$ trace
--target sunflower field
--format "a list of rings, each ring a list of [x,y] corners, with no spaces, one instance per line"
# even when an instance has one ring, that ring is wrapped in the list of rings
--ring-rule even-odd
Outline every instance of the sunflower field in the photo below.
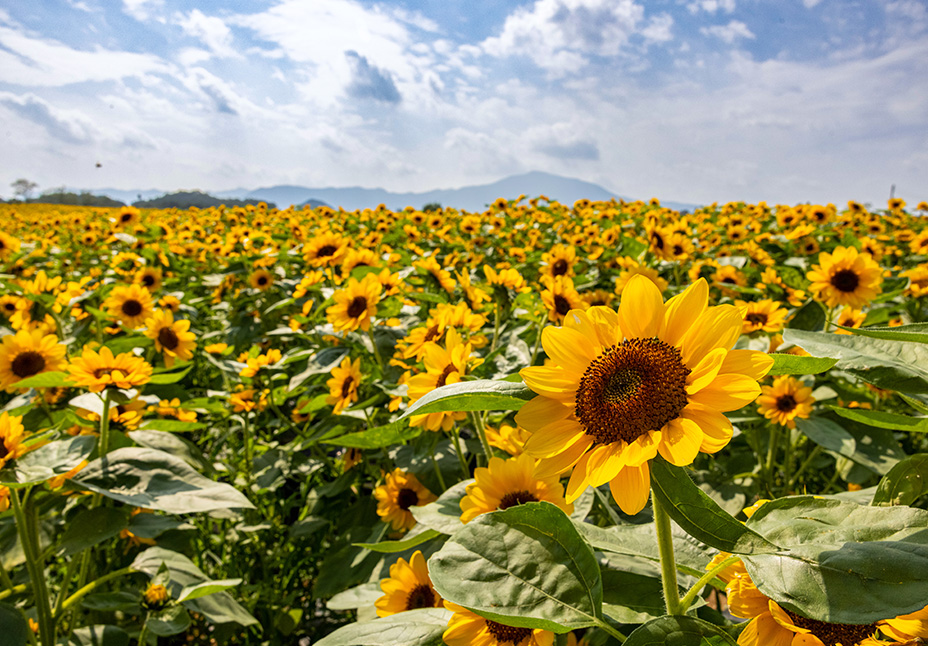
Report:
[[[498,200],[482,212],[264,207],[152,210],[0,204],[0,642],[4,646],[254,645],[383,646],[559,646],[572,645],[913,646],[928,640],[928,224],[928,205],[891,200],[886,208],[728,203],[679,214],[655,200],[561,203],[523,196]]]

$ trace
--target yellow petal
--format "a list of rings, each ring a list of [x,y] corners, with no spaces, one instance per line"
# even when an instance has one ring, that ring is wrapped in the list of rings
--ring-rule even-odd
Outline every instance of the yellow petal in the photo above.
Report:
[[[680,341],[683,357],[685,365],[692,365],[701,360],[703,356],[717,348],[730,349],[737,340],[741,333],[743,325],[743,319],[739,310],[731,305],[723,305],[707,309],[695,322],[691,328]]]
[[[697,319],[706,310],[709,290],[706,280],[701,278],[684,292],[670,299],[665,306],[665,313],[660,338],[669,344],[676,345]]]
[[[534,431],[524,444],[524,451],[533,457],[540,458],[547,458],[562,453],[583,437],[584,433],[583,429],[577,421],[570,419],[565,419],[553,422]]]
[[[733,434],[733,428],[729,419],[721,412],[691,403],[681,413],[682,417],[693,421],[699,426],[703,433],[702,443],[698,449],[705,453],[715,453],[728,444]]]
[[[649,466],[647,462],[638,467],[625,466],[610,483],[610,489],[614,499],[625,514],[633,515],[642,510],[647,503],[650,491]]]
[[[586,336],[573,329],[567,328],[545,327],[542,333],[542,345],[545,351],[555,364],[582,376],[590,364],[602,350],[601,346],[596,345]]]
[[[520,374],[525,382],[535,393],[566,403],[574,403],[578,382],[574,374],[559,367],[536,366],[522,369]]]
[[[739,373],[750,377],[756,380],[760,380],[768,373],[774,362],[773,358],[764,352],[741,349],[735,350],[730,350],[723,363],[720,372],[723,373]]]
[[[677,466],[686,466],[692,463],[698,453],[703,440],[703,433],[700,427],[691,420],[683,418],[677,418],[668,423],[662,430],[662,439],[659,445],[659,453],[669,462]]]
[[[535,469],[534,476],[539,479],[543,479],[560,474],[573,467],[593,442],[592,438],[586,436],[561,453],[553,457],[540,460]]]
[[[630,466],[637,467],[656,456],[662,437],[662,431],[650,431],[646,434],[641,436],[627,446],[623,452],[623,456],[626,463]]]
[[[623,292],[618,315],[621,330],[626,338],[650,338],[658,336],[664,316],[664,307],[661,293],[655,284],[649,279],[641,275],[635,275],[629,281]]]
[[[572,409],[557,400],[542,396],[538,396],[524,404],[515,416],[515,420],[518,425],[530,431],[540,428],[555,421],[564,419],[570,415]]]
[[[688,376],[686,390],[687,394],[692,394],[711,384],[719,373],[726,355],[729,352],[723,348],[718,348],[705,355]]]
[[[689,397],[690,401],[723,412],[736,410],[753,401],[761,392],[760,387],[755,380],[745,376],[736,374],[722,374],[715,379],[712,384]]]
[[[585,491],[589,484],[587,466],[592,454],[591,452],[586,452],[575,465],[567,486],[565,498],[568,503],[572,503]]]

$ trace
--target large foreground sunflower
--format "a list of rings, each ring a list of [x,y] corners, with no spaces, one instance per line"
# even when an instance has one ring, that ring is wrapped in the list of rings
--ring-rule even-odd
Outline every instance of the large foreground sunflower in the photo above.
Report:
[[[20,331],[15,334],[3,337],[0,347],[0,387],[9,392],[14,392],[13,385],[22,380],[44,372],[64,370],[67,363],[66,356],[66,346],[59,343],[56,335],[44,335],[40,329],[30,331]]]
[[[520,410],[515,421],[532,433],[524,451],[542,460],[535,472],[541,478],[573,470],[567,489],[567,502],[572,502],[589,486],[597,487],[609,481],[614,498],[625,513],[638,513],[649,498],[649,460],[659,454],[676,466],[690,465],[699,452],[714,453],[729,443],[733,427],[723,413],[741,408],[761,394],[757,381],[770,369],[773,360],[763,352],[732,349],[742,330],[742,313],[732,305],[708,307],[708,284],[702,279],[665,304],[657,287],[647,278],[635,276],[627,283],[618,312],[603,306],[569,312],[562,328],[546,327],[541,340],[552,365],[525,368],[519,373],[537,396]]]
[[[426,561],[421,551],[417,550],[408,561],[400,557],[390,568],[388,578],[380,580],[380,586],[384,594],[374,603],[378,617],[384,617],[410,610],[425,608],[442,607],[443,600],[432,585]]]
[[[807,274],[807,278],[811,281],[810,290],[817,300],[824,302],[826,306],[844,305],[859,309],[871,302],[881,291],[882,274],[879,265],[866,253],[860,253],[855,247],[839,247],[832,253],[822,252],[819,257],[819,264],[814,266]]]

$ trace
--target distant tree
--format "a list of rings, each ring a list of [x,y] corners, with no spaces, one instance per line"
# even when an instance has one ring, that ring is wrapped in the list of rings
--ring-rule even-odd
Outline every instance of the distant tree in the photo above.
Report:
[[[124,206],[124,203],[105,196],[97,196],[85,191],[78,194],[61,189],[62,190],[49,191],[43,192],[39,197],[27,200],[27,202],[34,203],[72,205],[107,207],[117,207]]]
[[[11,183],[14,193],[14,195],[22,199],[28,199],[33,191],[38,187],[37,183],[28,180],[24,178],[20,178]]]
[[[422,211],[427,212],[439,211],[442,209],[442,205],[437,202],[432,202],[424,205]]]
[[[133,203],[134,207],[143,208],[161,209],[170,208],[186,209],[193,207],[204,209],[218,206],[223,204],[229,207],[242,206],[249,204],[256,205],[262,200],[250,199],[246,200],[220,199],[199,191],[190,191],[188,192],[178,192],[147,200],[140,200]],[[269,209],[274,207],[274,203],[267,203]]]

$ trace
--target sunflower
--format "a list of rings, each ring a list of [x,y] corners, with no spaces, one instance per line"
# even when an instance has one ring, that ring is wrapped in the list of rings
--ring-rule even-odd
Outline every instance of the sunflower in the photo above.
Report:
[[[375,489],[373,495],[378,502],[377,513],[384,522],[389,522],[394,530],[410,529],[417,523],[409,509],[413,506],[422,506],[432,502],[438,498],[422,485],[414,475],[397,468],[393,472],[385,474],[385,483]]]
[[[347,355],[339,365],[331,370],[332,378],[326,382],[330,393],[325,403],[334,405],[333,414],[338,415],[349,405],[358,400],[358,387],[361,380],[360,359],[356,359],[353,363]]]
[[[869,624],[839,624],[810,619],[786,609],[764,595],[757,587],[739,559],[717,576],[725,581],[729,610],[734,616],[750,620],[738,638],[739,646],[903,646],[920,642],[921,638],[928,637],[928,608],[911,614],[882,620]],[[714,558],[708,568],[720,562],[721,558],[729,556],[723,553]],[[879,630],[893,640],[887,643],[877,636]]]
[[[72,360],[67,370],[71,378],[77,386],[85,387],[94,392],[100,392],[109,387],[128,389],[143,385],[151,379],[152,367],[147,362],[131,353],[122,353],[114,356],[110,348],[102,347],[99,352],[85,347],[81,356]]]
[[[573,470],[567,489],[567,502],[573,502],[589,486],[597,487],[609,481],[614,498],[625,513],[638,513],[649,498],[649,460],[659,454],[677,466],[689,465],[700,451],[713,454],[729,443],[733,427],[723,413],[741,408],[761,394],[757,381],[767,373],[773,360],[763,352],[732,349],[742,330],[742,316],[734,305],[708,307],[708,284],[701,279],[665,304],[657,287],[647,278],[635,277],[627,285],[618,312],[602,307],[570,311],[561,328],[549,327],[542,332],[542,343],[552,365],[524,368],[520,373],[527,385],[539,396],[526,403],[516,416],[516,421],[532,433],[524,451],[542,460],[535,472],[538,478]]]
[[[442,607],[443,601],[431,583],[426,561],[421,551],[417,550],[408,562],[401,557],[389,568],[390,577],[380,580],[380,587],[385,594],[375,601],[377,616],[384,617],[413,609]]]
[[[44,372],[64,370],[67,364],[65,345],[59,344],[57,336],[53,334],[45,335],[39,329],[31,331],[20,331],[13,335],[4,336],[0,348],[0,388],[4,388],[7,392],[15,392],[13,385],[22,380]]]
[[[134,282],[143,286],[151,292],[157,291],[161,288],[163,277],[161,269],[154,267],[145,267],[135,274]]]
[[[185,361],[191,359],[196,346],[195,335],[189,331],[191,321],[185,320],[179,320],[175,322],[173,314],[170,310],[156,310],[151,318],[145,321],[146,328],[145,335],[154,340],[156,350],[164,353],[165,366],[170,369],[173,365],[176,358]]]
[[[712,274],[712,280],[720,287],[723,294],[731,296],[738,292],[729,288],[729,286],[735,286],[742,287],[746,286],[747,281],[743,273],[735,267],[731,265],[722,265]]]
[[[447,332],[444,348],[433,342],[425,344],[424,364],[427,372],[415,375],[408,380],[408,395],[412,404],[433,390],[442,386],[460,382],[462,376],[466,374],[468,367],[477,365],[478,361],[471,358],[473,347],[472,343],[463,343],[457,330],[451,328]],[[466,413],[459,411],[455,412],[439,412],[412,416],[410,426],[422,426],[431,431],[450,430],[456,420],[464,419]]]
[[[574,265],[577,259],[576,249],[572,246],[558,244],[553,246],[550,250],[542,254],[542,273],[544,277],[553,279],[559,276],[574,276]]]
[[[114,288],[107,299],[103,302],[103,307],[108,310],[111,317],[126,326],[132,328],[140,327],[153,313],[153,300],[148,290],[140,285],[133,284],[126,286],[118,286]]]
[[[529,502],[546,501],[553,503],[567,514],[573,513],[573,505],[565,502],[563,495],[563,487],[555,474],[541,480],[533,475],[537,460],[523,452],[521,455],[506,460],[496,457],[491,458],[487,467],[479,467],[474,471],[475,481],[466,487],[466,494],[460,501],[462,523],[467,523],[479,515]]]
[[[313,267],[338,266],[348,249],[348,241],[340,235],[332,232],[323,232],[305,244],[303,251],[305,261]]]
[[[8,461],[13,460],[25,453],[27,449],[22,443],[24,433],[24,429],[21,416],[12,416],[7,412],[3,412],[0,416],[0,470],[4,467]]]
[[[780,425],[795,429],[795,418],[808,419],[815,399],[811,396],[812,388],[806,386],[800,381],[788,375],[783,375],[774,379],[772,386],[762,386],[762,394],[757,400],[759,405],[758,412],[765,417]]]
[[[436,258],[433,256],[420,260],[414,261],[413,266],[423,270],[430,274],[441,288],[450,294],[454,292],[456,283],[452,275],[439,264]]]
[[[264,268],[260,268],[250,273],[248,280],[250,286],[254,289],[265,291],[273,285],[274,281],[274,275]]]
[[[778,303],[769,298],[755,302],[736,301],[736,305],[743,311],[744,319],[742,333],[749,334],[760,331],[768,333],[775,333],[783,330],[788,311],[780,307]]]
[[[816,299],[824,302],[826,306],[847,305],[859,309],[864,307],[881,292],[882,275],[880,267],[873,261],[869,254],[859,252],[855,247],[839,247],[831,254],[824,252],[819,255],[819,265],[815,265],[806,275],[811,282],[810,289]]]
[[[514,268],[507,268],[497,271],[488,265],[484,265],[483,270],[488,284],[496,288],[509,289],[519,292],[526,292],[530,290],[524,279],[518,271]]]
[[[906,296],[917,298],[928,295],[928,265],[922,264],[901,273],[901,276],[909,279],[909,284],[905,291]]]
[[[370,330],[371,320],[376,314],[377,306],[382,290],[381,284],[375,274],[367,274],[360,282],[354,278],[350,278],[345,288],[334,293],[333,298],[336,303],[326,310],[327,319],[337,331],[354,331],[360,329],[366,331]]]
[[[867,318],[867,314],[861,310],[845,306],[839,314],[835,322],[838,325],[849,328],[860,328]],[[838,329],[834,331],[837,334],[849,335],[852,333],[843,329]]]
[[[374,251],[363,247],[361,250],[349,249],[342,262],[341,270],[343,275],[348,276],[356,267],[377,267],[380,263],[380,259]]]
[[[620,296],[626,287],[631,278],[637,275],[642,275],[652,281],[662,293],[669,286],[667,281],[660,277],[658,271],[653,268],[638,264],[637,262],[631,261],[620,273],[616,280],[614,292]]]
[[[542,301],[548,312],[548,320],[552,322],[561,322],[570,310],[575,309],[585,310],[588,306],[575,289],[572,279],[568,276],[560,275],[547,281],[546,288],[541,294]]]
[[[234,412],[248,412],[254,410],[263,411],[268,404],[267,397],[270,391],[267,388],[260,392],[255,389],[240,389],[230,395],[229,402],[232,406]]]
[[[127,227],[131,225],[134,225],[140,222],[140,212],[138,208],[130,206],[124,206],[117,215],[115,223],[117,227]]]
[[[499,428],[488,426],[485,429],[486,436],[489,444],[494,447],[498,448],[512,456],[516,456],[522,454],[525,441],[529,438],[529,433],[519,426],[514,426],[507,424],[501,424]]]
[[[5,259],[19,251],[21,243],[19,239],[0,231],[0,259]]]
[[[449,646],[554,646],[554,633],[547,630],[515,627],[508,626],[482,617],[456,604],[444,601],[445,607],[454,612],[442,637],[445,644]]]

